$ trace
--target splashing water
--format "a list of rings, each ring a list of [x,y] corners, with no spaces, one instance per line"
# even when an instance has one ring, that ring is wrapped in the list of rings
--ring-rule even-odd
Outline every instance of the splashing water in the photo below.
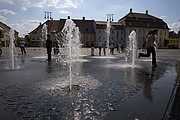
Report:
[[[107,44],[107,48],[109,48],[110,38],[110,33],[111,25],[110,20],[107,21],[106,34],[107,34],[106,38]]]
[[[80,35],[79,28],[75,26],[77,25],[70,19],[67,19],[65,23],[64,27],[61,32],[63,33],[63,37],[62,38],[65,43],[64,45],[65,47],[65,53],[67,54],[65,60],[69,65],[69,71],[70,87],[70,91],[72,88],[72,84],[71,86],[72,80],[72,62],[77,62],[79,59],[80,55],[81,51],[80,53],[80,46],[81,48],[82,44],[80,44]]]
[[[129,37],[128,46],[127,47],[126,56],[125,60],[128,61],[126,60],[130,59],[132,64],[132,68],[136,67],[135,66],[136,51],[137,49],[136,34],[137,33],[133,30],[130,34]]]
[[[47,25],[45,23],[42,28],[42,37],[41,41],[40,46],[43,47],[45,42],[47,39]]]
[[[15,47],[14,41],[15,39],[14,34],[14,30],[12,29],[10,29],[9,34],[10,39],[9,50],[9,55],[8,68],[15,69],[19,67],[17,63],[17,55],[18,55],[17,51]]]

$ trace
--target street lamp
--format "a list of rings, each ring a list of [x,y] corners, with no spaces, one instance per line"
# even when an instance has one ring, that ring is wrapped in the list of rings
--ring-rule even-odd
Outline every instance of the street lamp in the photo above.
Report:
[[[53,17],[52,19],[51,14],[52,12],[47,11],[43,11],[45,12],[45,17],[43,18],[48,20],[51,19],[52,21]]]
[[[113,15],[115,14],[107,14],[107,21],[113,21]]]

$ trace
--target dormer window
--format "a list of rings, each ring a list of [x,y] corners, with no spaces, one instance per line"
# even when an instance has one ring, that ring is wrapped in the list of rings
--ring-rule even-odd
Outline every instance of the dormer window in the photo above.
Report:
[[[129,22],[130,27],[132,24],[132,22]]]
[[[151,24],[147,23],[147,27],[151,26],[149,25]]]

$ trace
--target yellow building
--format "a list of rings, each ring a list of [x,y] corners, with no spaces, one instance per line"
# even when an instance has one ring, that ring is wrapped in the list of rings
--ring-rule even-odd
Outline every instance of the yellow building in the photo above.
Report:
[[[169,34],[169,38],[165,40],[165,44],[166,48],[171,48],[175,49],[176,48],[180,48],[180,38],[179,34],[174,33],[174,31],[170,31]],[[179,31],[179,33],[180,33],[180,32]]]
[[[9,46],[10,39],[9,34],[9,32],[11,28],[5,24],[1,22],[0,23],[0,30],[3,34],[3,36],[4,36],[1,40],[2,45],[5,47]],[[16,30],[14,35],[15,37],[15,45],[18,38],[18,33]]]
[[[135,30],[136,34],[137,43],[139,48],[141,48],[143,44],[146,39],[148,32],[156,28],[157,30],[158,28],[157,41],[157,47],[160,48],[165,48],[165,44],[164,43],[165,39],[168,39],[169,35],[169,29],[166,23],[161,19],[151,15],[148,12],[148,10],[145,11],[145,13],[137,13],[132,11],[132,8],[131,8],[129,13],[122,18],[117,22],[121,23],[125,27],[124,31],[125,35],[125,40],[126,42],[129,38],[128,37],[130,33],[134,30]]]

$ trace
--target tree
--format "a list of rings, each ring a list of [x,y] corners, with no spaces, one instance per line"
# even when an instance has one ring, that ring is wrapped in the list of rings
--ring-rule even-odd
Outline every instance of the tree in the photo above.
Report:
[[[25,35],[25,40],[29,42],[31,41],[30,36],[29,35]]]
[[[4,35],[2,31],[0,31],[0,41],[2,37],[3,39],[4,37]]]

